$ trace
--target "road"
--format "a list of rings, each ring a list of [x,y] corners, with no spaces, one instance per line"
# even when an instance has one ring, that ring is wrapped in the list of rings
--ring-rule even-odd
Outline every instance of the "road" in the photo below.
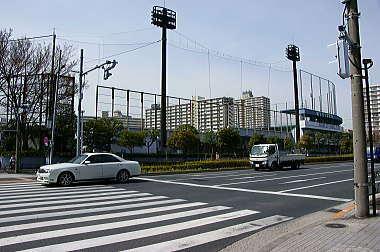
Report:
[[[353,196],[353,163],[336,163],[332,164],[304,165],[300,170],[264,171],[245,170],[142,177],[134,179],[128,184],[116,184],[111,182],[83,183],[67,188],[63,188],[52,186],[46,187],[33,182],[7,184],[0,183],[0,251],[55,251],[59,250],[104,251],[172,251],[176,250],[199,251],[217,251],[234,242],[267,227],[352,200]]]

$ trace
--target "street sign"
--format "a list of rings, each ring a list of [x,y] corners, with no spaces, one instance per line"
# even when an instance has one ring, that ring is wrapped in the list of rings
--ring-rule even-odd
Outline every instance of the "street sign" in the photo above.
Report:
[[[44,137],[43,140],[45,146],[48,146],[49,141],[48,137]]]

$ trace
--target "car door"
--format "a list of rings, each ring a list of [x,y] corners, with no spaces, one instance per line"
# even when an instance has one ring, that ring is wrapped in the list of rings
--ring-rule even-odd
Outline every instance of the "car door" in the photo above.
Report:
[[[103,154],[102,159],[104,160],[103,169],[103,177],[106,178],[115,178],[119,169],[120,169],[121,163],[121,161],[115,157],[111,155]]]
[[[97,179],[102,178],[102,169],[103,161],[100,155],[91,155],[84,161],[80,168],[80,179],[83,180]],[[88,161],[89,163],[85,162]]]

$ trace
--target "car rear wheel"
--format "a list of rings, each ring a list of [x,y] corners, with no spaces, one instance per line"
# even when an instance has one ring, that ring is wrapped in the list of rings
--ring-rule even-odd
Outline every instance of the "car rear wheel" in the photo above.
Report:
[[[120,170],[118,173],[116,178],[119,183],[125,183],[129,182],[129,174],[127,170]]]
[[[70,186],[74,180],[74,176],[70,173],[69,172],[65,172],[61,174],[59,175],[61,176],[59,176],[57,181],[60,186]]]

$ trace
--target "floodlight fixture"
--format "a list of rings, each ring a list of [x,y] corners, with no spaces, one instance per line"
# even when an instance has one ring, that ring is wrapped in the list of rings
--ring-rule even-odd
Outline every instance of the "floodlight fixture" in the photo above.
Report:
[[[176,12],[167,8],[158,6],[154,6],[153,8],[151,22],[154,25],[164,28],[171,29],[171,30],[176,29]]]
[[[291,44],[290,46],[289,44],[286,50],[286,56],[289,60],[294,61],[300,61],[300,57],[299,48],[296,46]]]

